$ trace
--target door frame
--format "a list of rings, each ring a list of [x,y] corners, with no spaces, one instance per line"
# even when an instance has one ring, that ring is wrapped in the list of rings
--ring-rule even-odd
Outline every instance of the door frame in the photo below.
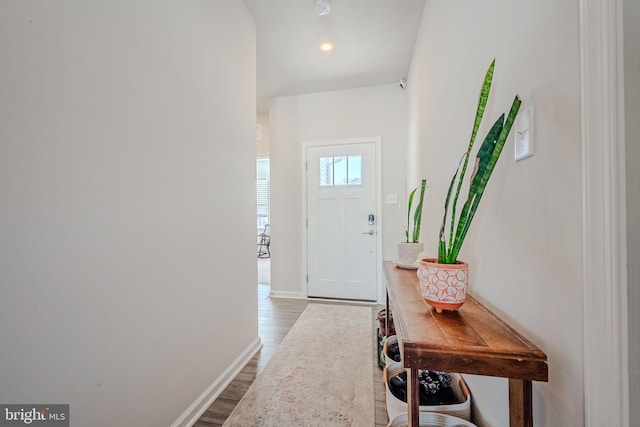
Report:
[[[303,288],[305,297],[309,299],[308,288],[308,282],[307,278],[308,274],[307,246],[308,238],[307,215],[307,148],[312,147],[320,147],[332,145],[346,145],[364,143],[374,143],[376,156],[375,163],[376,188],[375,195],[375,202],[377,219],[375,224],[377,253],[376,254],[376,288],[377,304],[383,303],[382,274],[382,233],[381,229],[382,219],[382,209],[381,196],[382,192],[381,167],[381,137],[365,137],[363,138],[358,138],[327,140],[306,141],[302,143],[301,164],[301,189],[302,193],[301,202],[301,222],[303,229],[301,235],[302,258],[301,281]]]
[[[625,179],[624,91],[623,66],[623,0],[580,0],[580,52],[582,116],[582,146],[583,246],[582,250],[584,373],[584,413],[586,426],[614,425],[624,427],[630,426],[629,411],[628,324],[627,302]]]

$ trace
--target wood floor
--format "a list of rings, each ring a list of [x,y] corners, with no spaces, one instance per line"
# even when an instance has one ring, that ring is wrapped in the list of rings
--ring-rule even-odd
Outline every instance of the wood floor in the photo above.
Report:
[[[275,352],[280,343],[309,303],[307,300],[275,299],[269,298],[269,285],[258,284],[259,333],[263,346],[260,352],[255,356],[232,382],[204,413],[193,427],[220,427]],[[376,317],[377,313],[383,306],[374,304],[372,312],[372,337],[371,342],[374,349],[374,358],[371,362],[374,366],[373,372],[375,389],[376,427],[385,427],[388,423],[386,408],[384,386],[381,379],[381,371],[378,367],[375,357],[377,353],[377,346],[375,332],[377,324]]]

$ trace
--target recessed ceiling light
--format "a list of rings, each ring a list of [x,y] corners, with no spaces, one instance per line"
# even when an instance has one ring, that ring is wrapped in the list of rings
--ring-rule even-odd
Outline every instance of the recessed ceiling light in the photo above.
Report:
[[[334,46],[331,42],[324,42],[320,44],[320,50],[324,52],[328,52],[333,50]]]

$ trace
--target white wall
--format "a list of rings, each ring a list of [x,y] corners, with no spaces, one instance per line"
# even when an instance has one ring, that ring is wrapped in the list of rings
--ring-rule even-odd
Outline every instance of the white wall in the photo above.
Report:
[[[104,2],[77,0],[0,2],[0,207],[0,343],[0,403],[70,403],[72,426],[169,426],[257,337],[257,310],[255,252],[255,70],[255,25],[243,3],[234,0],[174,2],[162,0],[119,0]]]
[[[256,154],[258,158],[268,158],[270,155],[270,134],[269,113],[257,114],[257,122],[261,127],[261,138],[256,141]]]
[[[640,281],[640,224],[638,220],[640,216],[640,171],[638,167],[640,160],[640,124],[637,119],[640,115],[640,43],[640,4],[634,0],[624,0],[624,60],[625,70],[624,79],[625,83],[626,135],[626,160],[627,242],[629,313],[629,343],[630,397],[629,402],[630,420],[636,420],[640,419],[640,354]]]
[[[578,2],[563,0],[522,1],[494,0],[479,2],[462,0],[454,2],[427,2],[409,76],[409,131],[410,173],[423,175],[432,182],[431,195],[434,202],[428,204],[426,214],[426,249],[435,251],[447,185],[468,143],[482,78],[492,59],[497,58],[494,82],[479,141],[499,114],[507,112],[516,93],[521,95],[524,108],[533,105],[535,109],[535,156],[517,163],[513,160],[513,140],[509,141],[488,186],[467,238],[460,258],[470,262],[471,292],[545,352],[549,360],[549,383],[534,383],[534,419],[537,426],[583,426],[583,350],[581,267],[581,220],[579,18]],[[507,382],[501,379],[468,376],[479,424],[489,426],[508,425]]]
[[[405,182],[406,148],[406,93],[396,83],[376,87],[275,98],[270,107],[271,141],[271,227],[272,233],[271,284],[273,293],[292,296],[306,296],[306,285],[302,280],[302,232],[301,211],[302,143],[308,141],[331,140],[380,136],[382,141],[382,191],[383,203],[387,193],[397,193],[399,203],[391,205],[383,204],[382,221],[383,259],[395,259],[395,244],[404,238],[403,226]]]

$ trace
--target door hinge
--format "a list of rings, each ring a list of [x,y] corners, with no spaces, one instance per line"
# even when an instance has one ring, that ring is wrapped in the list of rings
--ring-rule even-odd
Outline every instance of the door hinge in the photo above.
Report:
[[[306,282],[308,285],[309,281],[309,276],[307,273],[306,278]]]

